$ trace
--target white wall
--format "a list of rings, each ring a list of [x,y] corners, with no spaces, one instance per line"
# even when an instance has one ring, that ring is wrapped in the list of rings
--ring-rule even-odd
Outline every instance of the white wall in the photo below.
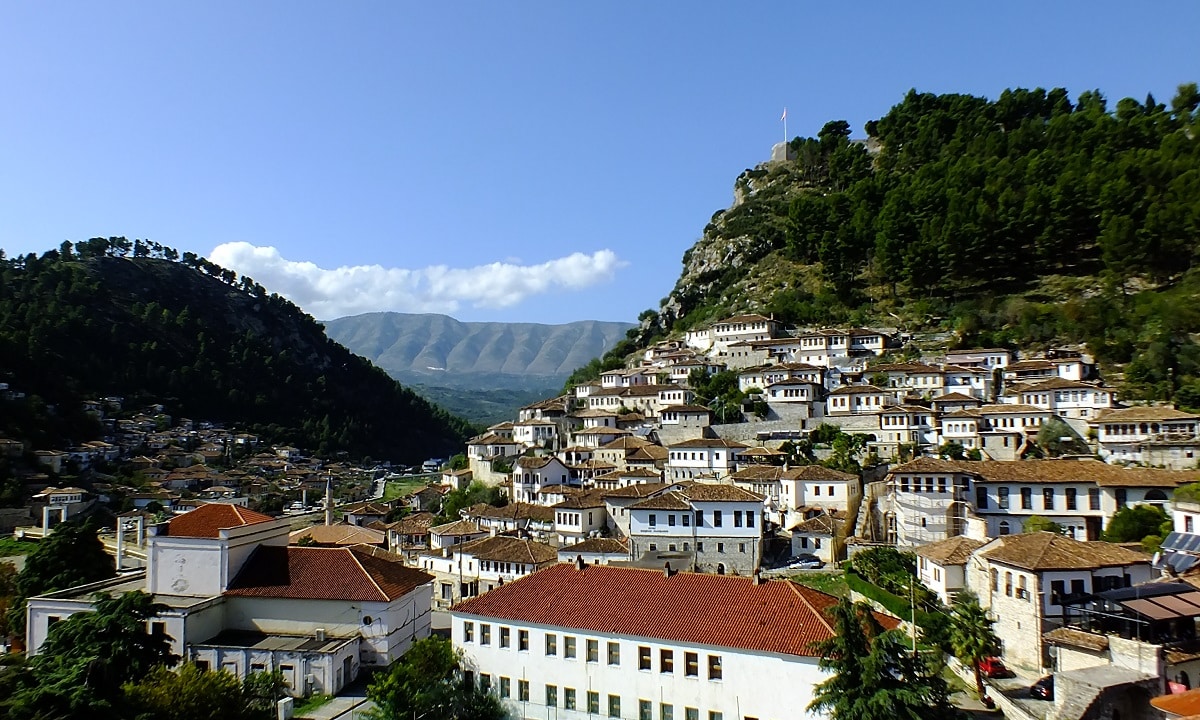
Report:
[[[452,613],[452,638],[455,649],[463,651],[466,666],[491,676],[491,687],[499,688],[501,676],[511,679],[510,708],[526,717],[555,717],[565,720],[587,719],[587,691],[599,693],[600,712],[590,717],[608,717],[608,695],[619,695],[621,718],[638,718],[640,700],[652,701],[652,718],[661,718],[660,703],[673,705],[675,720],[685,720],[685,707],[698,708],[701,720],[709,718],[709,711],[717,711],[730,720],[748,717],[767,719],[818,717],[803,711],[812,700],[812,687],[826,678],[814,658],[763,653],[586,632],[568,631],[553,627],[499,623],[484,618]],[[708,655],[721,656],[722,679],[707,680]],[[685,652],[698,654],[698,677],[685,677]],[[547,683],[558,687],[557,711],[544,706]],[[673,651],[674,672],[661,673],[660,650]],[[607,643],[616,642],[620,649],[620,665],[607,665]],[[639,645],[651,648],[651,669],[639,670]],[[573,660],[564,657],[565,635],[576,637],[577,653]],[[598,641],[598,663],[586,662],[587,638]],[[564,710],[565,688],[576,689],[576,712]],[[529,681],[529,703],[517,701],[519,679]],[[499,647],[499,627],[511,627],[511,647]],[[545,652],[546,633],[556,635],[557,655],[548,657]],[[529,651],[517,650],[519,628],[529,630]],[[480,623],[491,624],[491,645],[482,646]],[[464,622],[473,622],[473,642],[464,642]]]

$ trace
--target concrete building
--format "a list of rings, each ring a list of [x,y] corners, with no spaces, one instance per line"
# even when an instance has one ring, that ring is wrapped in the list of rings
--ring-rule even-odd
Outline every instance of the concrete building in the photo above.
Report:
[[[510,712],[519,717],[571,720],[600,717],[696,720],[700,718],[816,718],[805,711],[813,696],[813,687],[828,677],[818,666],[814,644],[833,635],[828,610],[836,598],[793,583],[608,566],[559,564],[451,609],[452,643],[473,671],[472,680],[495,691]],[[893,618],[876,616],[888,629],[897,625]]]
[[[702,483],[680,483],[675,490],[630,505],[628,509],[630,517],[629,529],[630,555],[635,560],[647,554],[664,551],[694,553],[693,570],[722,574],[751,575],[758,569],[761,561],[764,524],[763,497],[734,486]]]

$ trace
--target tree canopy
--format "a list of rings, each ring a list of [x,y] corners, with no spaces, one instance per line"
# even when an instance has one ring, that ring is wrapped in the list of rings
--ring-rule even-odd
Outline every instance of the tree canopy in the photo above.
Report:
[[[370,715],[376,720],[405,720],[412,717],[435,717],[447,720],[499,720],[507,716],[496,696],[478,689],[464,673],[460,658],[449,641],[434,636],[415,642],[402,658],[374,678],[368,687],[368,696],[375,706]]]
[[[948,687],[940,675],[940,659],[935,656],[929,658],[910,652],[906,638],[901,632],[885,630],[875,617],[869,605],[843,600],[832,608],[835,633],[833,637],[814,646],[820,654],[819,666],[830,673],[829,678],[814,687],[814,699],[807,709],[811,712],[825,712],[833,720],[936,720],[955,717],[956,712],[950,703]]]
[[[15,597],[8,619],[8,630],[15,635],[23,635],[25,627],[25,606],[27,598],[113,577],[116,573],[114,558],[106,552],[93,525],[70,522],[57,525],[50,534],[38,543],[36,549],[28,555],[24,566],[16,578]]]
[[[1158,505],[1139,504],[1121,508],[1113,515],[1103,533],[1103,539],[1110,542],[1141,542],[1150,536],[1160,541],[1170,531],[1171,517]]]
[[[993,629],[994,621],[979,604],[977,598],[969,593],[961,593],[955,600],[952,610],[952,622],[950,632],[950,640],[954,655],[964,664],[973,669],[978,694],[982,699],[985,695],[980,663],[999,652],[1000,641]]]

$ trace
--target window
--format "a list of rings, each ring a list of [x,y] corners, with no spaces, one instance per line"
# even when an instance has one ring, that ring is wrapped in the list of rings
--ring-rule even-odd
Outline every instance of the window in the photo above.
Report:
[[[1193,533],[1193,516],[1189,515],[1184,515],[1184,532],[1189,533]]]
[[[521,678],[518,682],[518,700],[524,702],[529,702],[529,682]]]
[[[607,647],[607,664],[611,666],[620,665],[620,646],[618,642],[608,642]]]
[[[250,668],[251,673],[257,673],[264,672],[267,666],[263,663],[251,663]]]
[[[1066,510],[1077,510],[1077,492],[1076,488],[1065,488],[1066,504]]]
[[[499,694],[502,699],[508,699],[511,695],[511,683],[510,678],[501,676],[499,680]]]
[[[699,713],[698,709],[689,707],[685,709],[685,720],[699,720]]]
[[[1100,492],[1099,488],[1089,488],[1088,492],[1089,510],[1101,510],[1100,499]]]
[[[660,711],[659,716],[660,720],[673,720],[673,705],[662,703],[660,706]]]
[[[1123,488],[1118,488],[1115,492],[1115,497],[1118,510],[1119,509],[1124,508],[1127,502],[1127,490]]]
[[[651,512],[648,516],[648,523],[650,527],[656,527],[656,514]]]
[[[676,515],[672,513],[668,515],[668,526],[673,527],[676,525]]]
[[[588,691],[587,694],[587,711],[592,714],[598,714],[600,710],[599,696],[598,692]]]
[[[463,622],[463,638],[464,642],[473,642],[474,632],[474,622]]]
[[[510,628],[502,626],[499,632],[499,640],[501,649],[510,647]]]
[[[1043,488],[1043,509],[1050,510],[1054,509],[1054,490],[1052,487]]]
[[[1011,597],[1013,594],[1013,574],[1010,572],[1005,572],[1005,595]]]
[[[1050,600],[1051,604],[1057,605],[1061,604],[1065,589],[1065,583],[1061,580],[1053,580],[1051,583],[1051,595]]]
[[[621,717],[620,704],[620,695],[609,695],[608,696],[608,717],[619,718]]]
[[[653,706],[651,701],[639,698],[638,703],[639,708],[638,715],[639,720],[653,720]]]
[[[1029,600],[1029,596],[1027,588],[1027,577],[1021,574],[1018,578],[1017,598]]]
[[[724,553],[724,543],[722,542],[718,542],[717,547],[717,552],[720,553]]]
[[[1021,504],[1021,508],[1027,510],[1032,509],[1032,488],[1026,487],[1020,488]]]
[[[598,641],[593,639],[586,639],[586,661],[594,663],[598,662]]]
[[[723,720],[723,713],[718,711],[709,711],[708,716],[709,720]]]
[[[549,684],[545,685],[545,705],[548,707],[557,707],[558,695],[557,686]]]
[[[708,655],[708,680],[718,680],[722,679],[722,660],[720,655]]]
[[[1010,526],[1008,521],[1000,521],[998,528],[998,533],[1002,536],[1010,534],[1011,531]]]
[[[519,629],[518,632],[518,651],[529,651],[529,630]]]
[[[977,509],[988,509],[988,499],[986,487],[977,485],[976,488],[976,503]]]
[[[673,673],[673,650],[661,649],[660,652],[660,673]]]
[[[734,527],[742,527],[742,511],[734,511],[733,514],[734,523]]]
[[[687,513],[681,515],[682,525],[685,527],[689,527],[691,522],[691,515]]]
[[[564,697],[563,708],[569,710],[576,710],[576,690],[573,688],[564,688]]]
[[[722,511],[718,510],[713,510],[713,527],[722,527],[723,520],[722,519]]]
[[[1009,509],[1009,488],[1005,487],[1001,487],[997,489],[997,495],[998,507],[1001,509]]]
[[[990,573],[991,577],[991,590],[994,592],[998,592],[999,587],[999,573],[997,569],[992,569]]]
[[[576,658],[576,638],[573,636],[564,636],[564,657],[570,659]]]
[[[751,528],[755,527],[755,519],[756,511],[746,511],[746,527]]]
[[[638,646],[638,666],[639,670],[644,670],[649,671],[651,668],[651,651],[649,647],[645,646]]]
[[[555,634],[551,633],[546,633],[545,640],[545,654],[548,656],[553,656],[557,655],[557,638]]]
[[[695,514],[696,524],[697,527],[702,527],[704,521],[703,514],[703,510],[697,510]]]
[[[694,652],[685,652],[685,677],[698,677],[698,654]]]
[[[481,673],[480,676],[480,690],[485,693],[489,692],[491,688],[491,674]]]
[[[1073,579],[1071,582],[1071,594],[1077,596],[1085,593],[1085,583],[1083,579]]]
[[[490,624],[480,623],[480,645],[490,645],[491,637],[491,628]]]
[[[696,551],[701,554],[704,550],[703,542],[697,542],[696,547]]]

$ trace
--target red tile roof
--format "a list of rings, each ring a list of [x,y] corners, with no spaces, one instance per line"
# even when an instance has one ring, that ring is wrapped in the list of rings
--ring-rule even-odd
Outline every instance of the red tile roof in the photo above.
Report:
[[[679,572],[667,578],[663,571],[592,565],[581,570],[573,563],[564,563],[549,567],[453,607],[453,613],[635,637],[812,657],[817,655],[811,644],[833,637],[834,631],[828,610],[838,602],[834,597],[783,579],[754,584],[752,578]],[[876,615],[886,628],[895,628],[899,622],[893,618]]]
[[[432,576],[422,571],[404,566],[398,558],[374,549],[355,547],[331,548],[259,545],[229,586],[226,595],[248,597],[352,601],[365,602],[390,602],[433,580]]]
[[[226,503],[208,503],[170,520],[168,524],[168,535],[174,537],[217,538],[220,530],[273,521],[272,517],[240,506]]]

